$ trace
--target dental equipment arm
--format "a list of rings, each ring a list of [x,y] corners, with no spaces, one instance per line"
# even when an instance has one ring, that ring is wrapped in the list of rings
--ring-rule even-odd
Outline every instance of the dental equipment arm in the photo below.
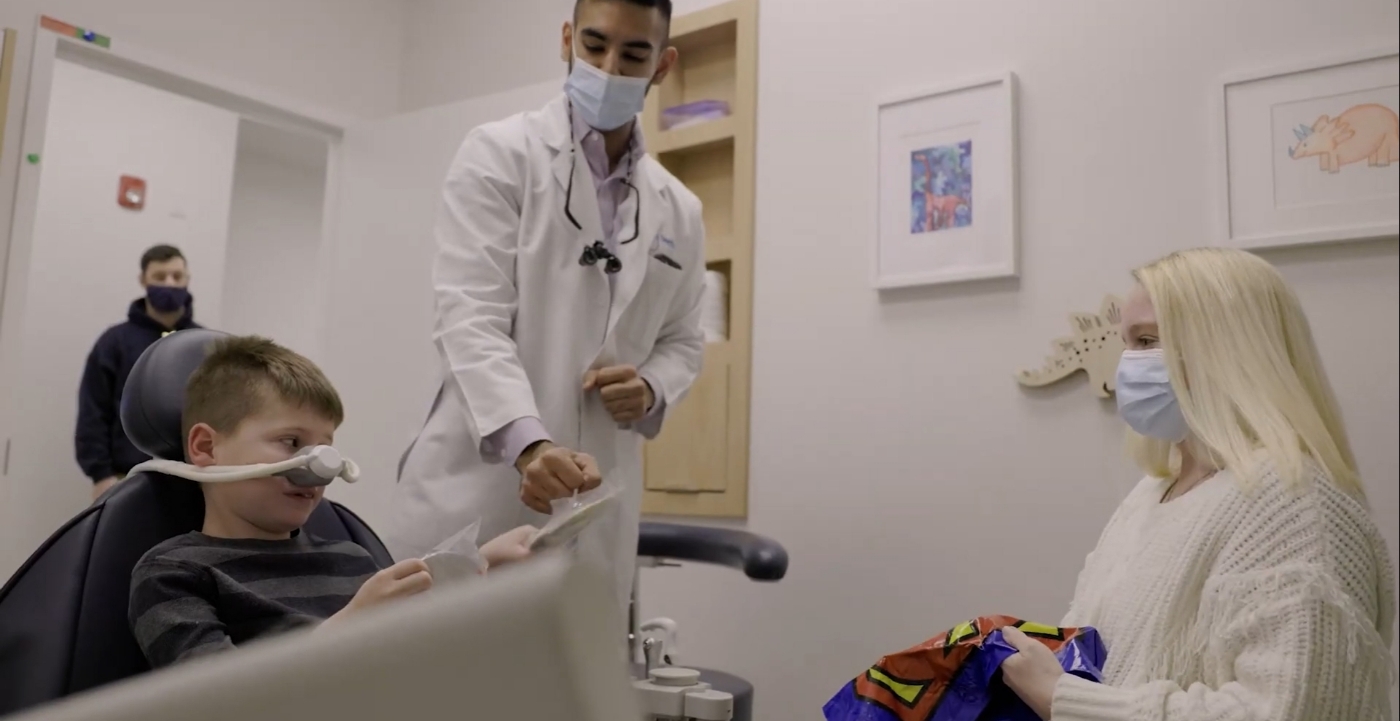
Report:
[[[784,578],[788,564],[788,554],[780,544],[772,540],[747,531],[658,522],[642,522],[640,529],[638,552],[639,557],[663,560],[690,561],[723,566],[742,570],[750,580],[775,582]]]

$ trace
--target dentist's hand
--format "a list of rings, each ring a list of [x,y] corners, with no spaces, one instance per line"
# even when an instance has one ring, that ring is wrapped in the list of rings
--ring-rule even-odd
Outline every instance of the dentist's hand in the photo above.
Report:
[[[620,424],[634,423],[645,417],[655,401],[653,390],[633,366],[611,366],[587,371],[584,378],[583,390],[587,392],[597,389],[605,406],[615,421]]]
[[[521,474],[520,498],[525,505],[540,513],[547,514],[552,513],[550,501],[571,496],[576,492],[585,492],[601,485],[602,478],[595,459],[590,455],[573,451],[545,441],[531,446],[516,460],[516,466]]]

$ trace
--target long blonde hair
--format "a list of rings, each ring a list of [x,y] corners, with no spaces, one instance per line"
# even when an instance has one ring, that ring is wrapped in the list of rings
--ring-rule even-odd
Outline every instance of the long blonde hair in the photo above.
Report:
[[[1177,252],[1133,271],[1154,307],[1170,381],[1192,435],[1192,452],[1244,478],[1251,476],[1259,459],[1267,459],[1286,482],[1303,483],[1319,469],[1349,494],[1364,500],[1364,492],[1335,398],[1322,367],[1307,319],[1298,300],[1276,269],[1254,254],[1232,249],[1204,248]],[[1165,478],[1174,476],[1180,464],[1173,445],[1133,435],[1133,455],[1146,472]]]

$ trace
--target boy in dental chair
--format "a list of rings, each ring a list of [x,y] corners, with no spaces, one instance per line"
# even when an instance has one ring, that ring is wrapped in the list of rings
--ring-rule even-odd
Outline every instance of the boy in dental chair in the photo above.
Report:
[[[201,483],[206,508],[202,530],[169,539],[145,553],[133,572],[128,616],[134,636],[153,669],[231,648],[261,637],[316,624],[335,626],[348,616],[428,590],[433,582],[428,566],[420,559],[405,560],[381,570],[366,550],[350,541],[323,541],[300,531],[324,493],[324,485],[294,485],[288,474],[242,480]],[[298,354],[259,337],[232,337],[219,341],[189,380],[183,412],[183,434],[191,477],[203,469],[283,463],[305,449],[330,445],[344,415],[339,394],[316,365]],[[480,551],[489,567],[529,556],[525,544],[534,529],[526,525],[486,543]]]

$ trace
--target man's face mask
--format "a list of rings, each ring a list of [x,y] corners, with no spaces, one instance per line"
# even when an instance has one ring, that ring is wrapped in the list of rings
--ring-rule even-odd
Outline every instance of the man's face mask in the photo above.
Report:
[[[146,290],[147,300],[153,309],[162,313],[172,313],[185,309],[192,297],[188,289],[181,287],[161,285],[147,285]]]
[[[333,447],[323,445],[305,448],[289,459],[280,462],[234,466],[213,466],[201,467],[182,462],[157,459],[144,462],[133,468],[128,476],[143,472],[154,472],[203,483],[233,482],[270,477],[283,477],[296,486],[309,488],[328,485],[338,477],[352,483],[358,480],[359,468],[352,460],[343,457]]]
[[[623,126],[643,110],[646,95],[651,83],[651,77],[629,77],[609,74],[576,57],[565,85],[565,89],[574,110],[587,125],[601,131],[611,131]]]
[[[1159,349],[1146,350],[1128,350],[1123,353],[1117,370],[1115,395],[1120,416],[1132,429],[1143,436],[1175,443],[1185,440],[1189,430],[1171,385],[1163,351]]]

